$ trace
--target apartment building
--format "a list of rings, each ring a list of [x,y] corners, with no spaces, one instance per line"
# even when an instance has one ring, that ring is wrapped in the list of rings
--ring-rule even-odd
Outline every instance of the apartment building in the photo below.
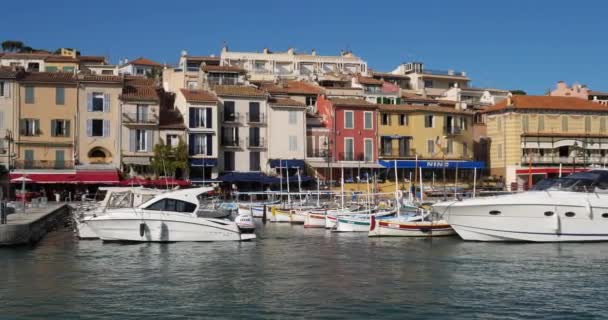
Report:
[[[218,165],[219,141],[219,117],[218,98],[213,94],[204,90],[181,89],[176,96],[175,105],[177,110],[182,114],[187,126],[186,133],[187,137],[190,173],[190,179],[195,183],[202,183],[217,178],[219,171]]]
[[[266,48],[261,52],[233,52],[224,46],[220,56],[222,65],[234,66],[245,69],[250,76],[252,81],[274,80],[278,78],[295,79],[307,79],[311,80],[322,75],[333,73],[356,74],[360,73],[367,74],[367,63],[349,51],[343,51],[340,55],[334,56],[328,56],[318,55],[314,49],[311,53],[298,53],[292,47],[284,52],[273,52]]]
[[[289,98],[304,104],[309,112],[314,113],[316,112],[316,105],[317,97],[325,92],[324,89],[313,82],[303,81],[281,80],[276,82],[259,82],[258,87],[267,92],[274,97],[281,98]]]
[[[306,144],[306,106],[303,102],[290,98],[271,97],[268,102],[268,138],[273,142],[268,144],[268,155],[270,168],[277,170],[277,168],[286,167],[291,169],[296,168],[303,170],[305,166]]]
[[[80,168],[104,168],[115,171],[120,168],[121,154],[120,137],[122,112],[119,98],[122,93],[123,80],[120,76],[104,75],[78,75],[78,125],[74,126],[77,136],[78,163]]]
[[[159,63],[143,57],[140,57],[136,59],[131,61],[125,59],[119,64],[118,71],[119,75],[128,75],[139,76],[144,77],[154,72],[154,68],[160,70],[163,66]]]
[[[16,153],[15,168],[26,171],[33,170],[51,171],[64,170],[73,171],[76,152],[75,145],[75,126],[78,102],[77,79],[72,73],[56,72],[51,73],[43,72],[24,73],[19,80],[19,103],[16,112],[16,116],[19,120],[19,129],[15,139],[17,147]]]
[[[238,85],[234,86],[226,85],[217,85],[214,90],[220,102],[220,108],[221,112],[220,121],[221,126],[220,131],[221,158],[220,171],[225,172],[232,172],[265,171],[268,157],[267,117],[268,113],[267,100],[267,93],[252,86]]]
[[[153,176],[155,173],[150,166],[153,155],[154,146],[158,141],[159,112],[160,100],[157,88],[153,85],[154,81],[151,79],[139,78],[126,78],[122,94],[120,95],[121,105],[121,131],[120,138],[122,171],[132,176]]]
[[[376,121],[378,106],[363,99],[349,98],[328,98],[322,94],[317,101],[318,112],[322,120],[322,124],[328,128],[330,133],[329,142],[332,163],[331,167],[336,168],[343,167],[349,169],[347,173],[352,178],[361,177],[361,172],[369,172],[374,168],[378,168],[377,138],[378,126]],[[310,166],[318,169],[327,167],[326,162],[310,159],[306,159]]]
[[[588,100],[599,103],[604,105],[608,105],[608,92],[606,92],[591,90],[585,85],[583,85],[576,83],[569,87],[564,81],[557,81],[556,88],[549,93],[550,97],[551,96],[574,97]]]
[[[15,149],[14,140],[17,133],[15,132],[16,124],[14,120],[15,118],[15,111],[18,110],[19,102],[19,85],[17,81],[19,74],[14,68],[0,66],[0,164],[6,172],[9,170],[11,162],[11,154],[15,153],[14,147]]]
[[[400,65],[390,73],[409,77],[410,82],[409,86],[413,92],[433,97],[441,97],[445,91],[453,87],[459,87],[463,88],[468,86],[470,80],[465,72],[461,71],[447,70],[440,70],[426,69],[423,63],[419,62],[408,62]]]
[[[608,136],[606,106],[587,100],[574,97],[544,96],[512,96],[482,111],[486,118],[487,135],[490,140],[489,161],[491,174],[505,177],[508,185],[514,188],[521,188],[529,182],[533,184],[544,177],[557,177],[560,173],[567,174],[592,165],[603,166],[608,162]]]
[[[368,102],[382,104],[392,104],[399,103],[401,98],[400,88],[391,83],[386,83],[382,80],[376,79],[376,78],[359,75],[352,78],[352,82],[351,86],[354,88],[363,88],[363,95]]]

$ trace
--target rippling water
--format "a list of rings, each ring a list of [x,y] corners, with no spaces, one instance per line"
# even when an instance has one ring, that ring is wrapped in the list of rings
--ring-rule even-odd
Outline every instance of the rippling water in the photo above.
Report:
[[[362,234],[340,234],[288,225],[269,224],[259,229],[259,238],[256,242],[238,243],[106,244],[97,241],[76,241],[68,230],[52,233],[36,247],[0,249],[0,318],[49,318],[58,319],[81,318],[147,319],[168,318],[369,318],[420,319],[455,318],[502,319],[539,318],[607,318],[608,244],[496,244],[463,242],[456,238],[433,239],[369,238]]]

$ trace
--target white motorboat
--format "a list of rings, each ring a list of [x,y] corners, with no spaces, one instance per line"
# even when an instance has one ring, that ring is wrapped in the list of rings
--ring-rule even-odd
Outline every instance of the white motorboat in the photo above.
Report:
[[[84,220],[103,241],[160,242],[199,241],[237,241],[255,239],[256,235],[252,233],[243,233],[236,222],[230,220],[204,217],[197,215],[198,211],[201,207],[200,198],[214,189],[204,187],[173,191],[161,194],[135,208],[107,209],[104,214]]]
[[[107,208],[133,208],[138,206],[166,190],[154,189],[139,187],[102,187],[98,190],[106,193],[102,201],[90,203],[84,203],[78,206],[74,212],[74,218],[77,234],[80,239],[98,239],[98,237],[88,224],[81,222],[84,220],[91,217],[103,214]]]
[[[543,189],[501,196],[436,203],[432,208],[447,221],[464,240],[483,241],[519,241],[542,242],[587,241],[608,241],[608,170],[592,170],[587,172],[580,172],[558,179],[551,183],[544,183]]]

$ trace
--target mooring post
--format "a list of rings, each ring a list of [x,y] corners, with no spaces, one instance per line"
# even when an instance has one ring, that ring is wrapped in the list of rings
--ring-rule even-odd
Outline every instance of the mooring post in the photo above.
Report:
[[[267,220],[266,210],[267,208],[266,204],[263,205],[263,209],[262,220],[263,224],[266,224]]]
[[[6,202],[4,201],[0,201],[0,224],[7,224],[7,211]]]

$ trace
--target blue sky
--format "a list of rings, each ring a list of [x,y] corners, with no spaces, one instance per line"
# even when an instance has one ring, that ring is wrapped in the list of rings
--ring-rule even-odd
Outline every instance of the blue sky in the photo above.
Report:
[[[608,4],[603,1],[520,0],[502,1],[481,0],[461,1],[319,1],[315,0],[299,1],[124,1],[107,0],[100,2],[55,0],[51,1],[28,1],[26,5],[18,1],[3,2],[3,13],[0,40],[21,40],[36,48],[75,47],[85,54],[108,55],[114,63],[121,58],[147,57],[160,62],[176,63],[182,48],[195,55],[218,54],[224,41],[235,51],[261,51],[265,46],[278,51],[293,47],[300,51],[309,51],[314,47],[319,54],[336,54],[342,49],[350,49],[367,61],[370,68],[388,72],[401,62],[416,60],[424,62],[427,68],[464,70],[468,72],[475,86],[511,89],[521,88],[533,94],[542,94],[559,80],[583,83],[595,90],[608,90],[606,53],[608,49],[605,33],[608,28]]]

